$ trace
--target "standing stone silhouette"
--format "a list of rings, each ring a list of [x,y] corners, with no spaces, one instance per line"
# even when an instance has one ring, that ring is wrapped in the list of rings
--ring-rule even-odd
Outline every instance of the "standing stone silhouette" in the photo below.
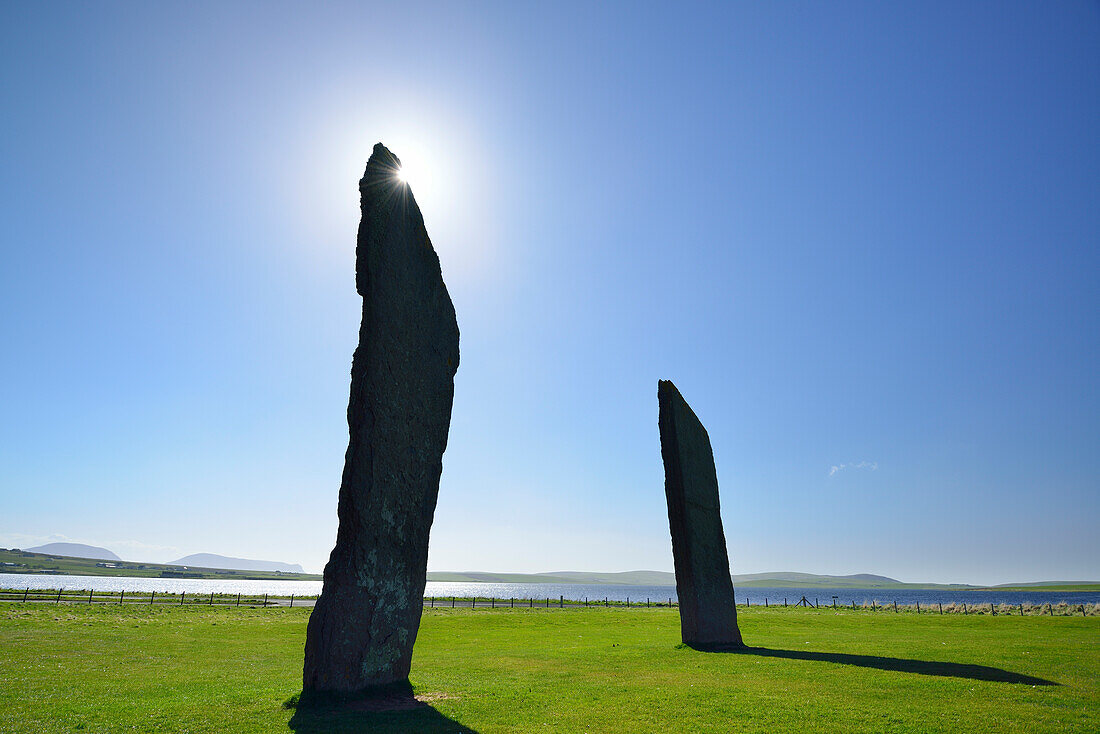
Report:
[[[337,541],[324,572],[323,589],[309,620],[306,639],[302,701],[326,695],[368,695],[374,690],[407,687],[413,646],[421,619],[430,526],[435,510],[452,409],[454,378],[459,362],[459,335],[455,312],[441,274],[440,265],[409,187],[397,178],[400,161],[380,143],[375,146],[360,184],[362,218],[356,244],[356,291],[364,298],[359,340],[352,362],[348,420],[350,436],[339,495]]]
[[[737,624],[735,601],[725,538],[721,521],[717,477],[710,440],[705,428],[672,382],[663,380],[658,382],[659,422],[662,456],[665,469],[665,487],[673,549],[677,592],[679,600],[682,640],[685,644],[701,649],[739,648],[744,646]]]

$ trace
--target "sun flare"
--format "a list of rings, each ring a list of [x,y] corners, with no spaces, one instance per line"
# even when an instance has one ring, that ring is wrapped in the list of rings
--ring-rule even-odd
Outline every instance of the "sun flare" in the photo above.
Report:
[[[395,145],[390,149],[401,161],[399,166],[394,173],[394,178],[399,182],[409,187],[423,204],[433,202],[436,193],[435,186],[434,166],[429,163],[430,157],[421,146],[406,144],[401,146]]]
[[[318,122],[321,126],[312,138],[322,147],[305,151],[312,181],[299,200],[302,216],[311,226],[322,227],[323,240],[333,243],[331,251],[346,257],[347,228],[361,217],[359,183],[375,144],[380,142],[398,159],[386,173],[387,180],[406,201],[415,201],[450,279],[457,279],[482,271],[486,261],[482,251],[494,218],[485,216],[485,209],[478,203],[487,201],[483,160],[472,166],[476,152],[483,150],[478,141],[461,132],[462,127],[433,129],[419,122],[447,115],[416,111],[400,118],[381,119],[368,109]]]

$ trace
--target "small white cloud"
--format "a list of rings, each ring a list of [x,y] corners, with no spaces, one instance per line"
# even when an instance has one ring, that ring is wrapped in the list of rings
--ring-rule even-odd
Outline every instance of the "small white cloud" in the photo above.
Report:
[[[878,466],[877,462],[861,461],[860,462],[835,465],[831,466],[828,473],[829,476],[833,476],[839,472],[848,469],[852,469],[873,471],[877,470]]]
[[[0,547],[26,548],[53,542],[72,542],[70,538],[61,534],[39,535],[0,531]]]

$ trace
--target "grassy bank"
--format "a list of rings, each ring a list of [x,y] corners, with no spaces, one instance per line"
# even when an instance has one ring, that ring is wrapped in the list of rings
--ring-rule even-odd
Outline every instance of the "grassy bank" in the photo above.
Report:
[[[748,643],[768,649],[746,654],[703,653],[678,646],[678,615],[674,610],[572,609],[426,609],[414,661],[413,684],[427,704],[409,711],[293,711],[281,705],[299,690],[303,642],[308,610],[183,607],[0,604],[0,686],[3,692],[0,732],[124,731],[256,732],[398,731],[777,731],[810,728],[875,731],[1096,731],[1100,721],[1100,618],[883,614],[796,609],[751,609],[739,614],[743,633]]]
[[[1003,591],[1040,592],[1100,592],[1100,584],[1094,583],[1070,584],[1040,584],[1013,586],[982,587],[976,590]]]
[[[121,561],[105,561],[37,553],[22,550],[0,549],[0,573],[11,574],[13,578],[19,574],[48,574],[117,577],[222,579],[231,580],[321,580],[321,575],[276,572],[231,570]],[[18,580],[10,580],[5,585],[18,586]]]

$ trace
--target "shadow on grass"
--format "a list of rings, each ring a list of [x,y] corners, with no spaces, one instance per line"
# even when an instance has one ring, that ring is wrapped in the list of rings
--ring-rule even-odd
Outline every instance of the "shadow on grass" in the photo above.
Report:
[[[903,672],[934,676],[965,678],[967,679],[1037,686],[1055,686],[1060,684],[1055,682],[984,665],[943,662],[840,653],[774,649],[757,647],[707,649],[693,648],[705,652],[715,652],[834,663],[897,672]]]
[[[408,732],[478,734],[475,730],[458,723],[435,710],[429,703],[414,696],[410,690],[390,692],[384,695],[358,700],[327,699],[301,704],[297,695],[283,705],[296,711],[288,724],[290,729],[300,734],[331,734],[341,732],[403,733]]]

